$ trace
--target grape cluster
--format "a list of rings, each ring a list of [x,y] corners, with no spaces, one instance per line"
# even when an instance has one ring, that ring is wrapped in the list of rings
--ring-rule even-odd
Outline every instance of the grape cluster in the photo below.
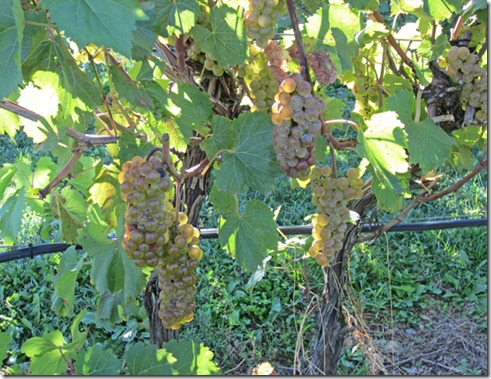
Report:
[[[265,110],[270,109],[274,102],[274,97],[277,90],[277,84],[269,69],[268,63],[268,59],[262,50],[256,45],[252,44],[250,47],[250,56],[246,65],[240,67],[238,72],[239,76],[243,77],[249,93],[253,106],[252,110]]]
[[[320,265],[324,267],[329,265],[333,260],[337,252],[342,249],[344,236],[347,229],[347,222],[350,217],[350,212],[347,205],[350,200],[362,197],[364,182],[359,176],[358,170],[354,168],[347,169],[347,177],[331,178],[332,170],[329,166],[315,167],[311,171],[312,187],[312,203],[317,206],[317,214],[312,220],[313,229],[312,234],[314,241],[308,252],[316,261]]]
[[[313,152],[314,140],[320,133],[322,126],[319,116],[325,108],[325,104],[321,97],[312,95],[312,89],[310,83],[304,80],[300,74],[293,74],[282,81],[279,91],[275,96],[276,101],[272,107],[272,121],[275,125],[273,140],[274,148],[278,162],[285,173],[292,178],[303,178],[308,176],[311,167],[316,161]]]
[[[159,286],[161,290],[159,297],[160,301],[159,314],[163,327],[175,330],[179,328],[181,324],[192,320],[194,316],[194,310],[196,306],[194,299],[197,289],[197,277],[195,270],[199,264],[199,260],[203,257],[203,252],[199,246],[199,230],[188,223],[188,216],[181,211],[178,216],[178,225],[175,231],[175,236],[172,242],[168,246],[163,258],[157,267],[159,279]]]
[[[447,73],[455,80],[462,85],[462,100],[464,104],[468,104],[476,109],[476,119],[481,122],[487,122],[487,70],[479,66],[479,57],[475,54],[470,52],[469,48],[465,46],[458,47],[453,45],[448,52],[445,60]]]
[[[267,46],[269,39],[273,38],[275,33],[274,29],[278,16],[286,12],[286,4],[285,0],[249,0],[249,9],[244,13],[245,21],[245,25],[248,30],[248,35],[251,39],[255,39],[257,45],[262,48]]]
[[[378,98],[379,94],[376,80],[368,75],[367,70],[367,66],[362,55],[353,58],[354,70],[352,74],[352,89],[356,100],[354,112],[356,112],[365,118],[370,118],[377,108]]]
[[[224,69],[219,65],[214,56],[210,53],[205,53],[201,51],[202,50],[194,43],[188,48],[187,53],[188,57],[195,61],[202,63],[205,69],[209,71],[212,71],[214,76],[221,77],[224,73]]]
[[[134,260],[136,265],[140,267],[147,266],[156,267],[164,252],[164,247],[170,239],[169,226],[172,222],[172,204],[169,200],[169,192],[172,187],[172,183],[168,175],[161,169],[162,163],[160,158],[153,156],[148,161],[141,157],[137,156],[130,161],[124,163],[118,178],[121,184],[121,193],[123,200],[129,204],[124,217],[126,233],[123,238],[123,247],[127,255]]]

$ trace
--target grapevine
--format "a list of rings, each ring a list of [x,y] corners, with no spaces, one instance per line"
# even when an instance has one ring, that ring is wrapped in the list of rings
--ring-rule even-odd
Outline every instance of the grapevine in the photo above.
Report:
[[[289,176],[295,178],[308,176],[311,167],[315,162],[315,157],[313,153],[314,140],[320,133],[322,126],[319,116],[326,107],[321,97],[311,95],[311,84],[301,78],[300,74],[294,74],[282,81],[279,92],[274,96],[276,101],[272,108],[272,120],[275,125],[273,141],[276,156],[284,172]]]
[[[331,167],[327,166],[321,167],[314,167],[311,173],[312,187],[312,203],[317,206],[317,214],[312,220],[313,229],[312,234],[314,241],[308,251],[318,264],[324,267],[331,264],[337,252],[341,250],[343,246],[343,240],[347,227],[347,222],[350,218],[350,211],[347,207],[348,201],[359,198],[363,195],[364,182],[359,176],[357,168],[349,168],[347,172],[347,177],[341,177],[335,178],[331,177],[332,171]]]

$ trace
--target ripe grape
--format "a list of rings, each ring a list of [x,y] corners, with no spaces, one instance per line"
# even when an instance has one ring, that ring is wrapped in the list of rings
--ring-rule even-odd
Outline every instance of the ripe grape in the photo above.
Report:
[[[323,124],[319,119],[320,113],[323,108],[323,101],[321,97],[311,95],[311,85],[298,74],[293,74],[283,80],[275,97],[276,101],[271,108],[272,112],[272,122],[276,125],[273,136],[274,148],[278,162],[285,173],[289,176],[295,178],[308,176],[310,168],[315,162],[313,152],[314,140],[319,134]]]
[[[350,215],[350,211],[347,207],[349,201],[361,197],[363,193],[362,188],[364,184],[362,179],[360,178],[358,169],[354,168],[347,169],[347,177],[331,178],[332,170],[329,166],[317,167],[312,168],[310,176],[312,188],[312,201],[317,207],[317,215],[313,216],[312,223],[313,229],[312,234],[314,241],[308,252],[316,261],[320,265],[324,267],[332,263],[336,255],[343,247],[343,241],[345,233],[348,228],[346,223],[349,219]]]
[[[151,162],[147,161],[141,157],[137,156],[130,161],[126,162],[122,165],[122,170],[118,178],[121,184],[121,197],[129,204],[124,216],[126,232],[123,238],[122,245],[128,257],[134,259],[136,265],[140,267],[147,266],[155,267],[163,253],[164,247],[169,241],[168,229],[172,222],[172,204],[169,199],[169,192],[172,186],[169,176],[163,171],[158,170],[162,165],[162,159],[153,156]]]
[[[162,290],[159,295],[160,302],[159,313],[163,327],[171,329],[177,329],[184,323],[193,320],[195,306],[194,297],[197,291],[197,276],[194,271],[198,267],[199,261],[203,257],[203,252],[196,242],[199,242],[199,231],[188,223],[188,216],[183,212],[179,212],[177,219],[178,225],[173,227],[172,231],[175,236],[173,240],[169,245],[162,258],[157,265],[157,272],[159,276],[159,285]]]

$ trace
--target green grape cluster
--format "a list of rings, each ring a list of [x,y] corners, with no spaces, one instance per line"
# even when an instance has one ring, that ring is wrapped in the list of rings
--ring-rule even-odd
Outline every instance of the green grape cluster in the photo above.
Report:
[[[378,103],[378,98],[379,94],[376,80],[369,77],[367,73],[367,67],[363,60],[362,56],[353,57],[354,70],[353,74],[354,78],[352,88],[356,101],[354,112],[355,111],[363,117],[369,118],[376,108],[376,104]]]
[[[447,73],[456,81],[462,84],[462,100],[464,104],[468,104],[476,109],[476,119],[481,122],[487,122],[487,70],[481,67],[479,63],[479,57],[475,54],[470,52],[469,48],[465,46],[458,47],[453,45],[448,52],[445,61]]]
[[[240,67],[238,72],[239,76],[243,77],[253,104],[252,110],[269,110],[274,103],[274,99],[277,89],[277,83],[270,71],[268,64],[268,59],[263,51],[256,44],[250,44],[250,56],[246,65]]]
[[[209,71],[212,71],[214,76],[221,77],[224,73],[224,69],[219,65],[214,56],[210,53],[205,53],[201,51],[197,44],[193,43],[187,50],[187,56],[191,59],[198,62],[202,63],[205,69]]]
[[[272,121],[275,125],[273,137],[273,144],[277,159],[285,173],[292,178],[306,178],[310,172],[310,168],[315,162],[315,157],[313,152],[314,140],[320,133],[322,126],[319,116],[325,108],[325,104],[321,97],[312,95],[312,88],[309,82],[303,80],[300,74],[293,74],[282,81],[280,88],[275,97],[276,102],[272,105]]]
[[[337,252],[342,249],[344,236],[347,229],[347,222],[350,218],[350,211],[347,207],[348,202],[353,199],[362,198],[364,182],[359,176],[359,171],[355,168],[350,168],[347,172],[347,177],[341,177],[335,178],[331,177],[332,169],[328,166],[314,167],[311,172],[312,188],[312,203],[317,206],[317,214],[312,220],[313,229],[312,234],[314,241],[308,252],[315,260],[320,265],[324,267],[331,264]]]
[[[249,0],[249,9],[244,13],[245,21],[245,25],[248,31],[248,37],[255,40],[257,45],[262,48],[267,46],[269,39],[273,38],[275,34],[274,28],[278,17],[286,12],[287,9],[285,0]]]
[[[169,192],[173,186],[169,177],[162,169],[162,160],[154,155],[148,161],[141,157],[137,156],[130,161],[124,163],[118,178],[121,185],[121,197],[129,204],[124,219],[126,232],[123,238],[123,247],[129,258],[134,259],[136,265],[140,267],[146,266],[155,267],[164,253],[164,248],[170,239],[169,226],[172,222],[172,212],[173,206],[169,199]]]
[[[162,260],[156,268],[159,278],[159,286],[161,290],[159,297],[160,301],[159,315],[165,328],[177,330],[184,323],[192,320],[194,316],[194,310],[196,306],[194,299],[197,291],[197,276],[195,272],[204,253],[199,246],[199,230],[188,223],[188,216],[181,211],[178,216],[178,226],[173,231],[175,236],[169,245]]]

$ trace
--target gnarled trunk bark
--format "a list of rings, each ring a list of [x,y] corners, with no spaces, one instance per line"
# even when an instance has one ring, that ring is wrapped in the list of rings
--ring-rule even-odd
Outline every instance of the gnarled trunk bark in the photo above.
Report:
[[[147,314],[149,318],[150,340],[151,343],[161,347],[163,342],[166,342],[172,339],[178,339],[179,335],[177,331],[164,328],[158,315],[160,289],[158,285],[158,274],[154,270],[147,284],[144,295],[144,303]],[[188,212],[189,223],[195,226],[198,220],[202,204],[205,198],[209,175],[209,171],[206,175],[187,178],[185,179],[181,194],[181,203],[186,204]],[[184,162],[184,167],[188,168],[194,166],[202,161],[206,156],[204,152],[197,146],[192,146],[187,150]]]
[[[342,307],[344,299],[343,289],[347,279],[347,263],[348,257],[356,242],[357,236],[357,227],[351,226],[347,231],[344,242],[343,248],[337,255],[332,265],[324,269],[324,276],[325,284],[323,294],[323,299],[318,316],[318,336],[314,348],[313,354],[309,361],[304,373],[307,375],[336,375],[338,362],[341,355],[345,333],[345,323],[342,311]],[[356,212],[362,217],[371,209],[375,206],[375,200],[373,195],[369,192],[364,195],[363,198],[350,204],[350,208]]]

